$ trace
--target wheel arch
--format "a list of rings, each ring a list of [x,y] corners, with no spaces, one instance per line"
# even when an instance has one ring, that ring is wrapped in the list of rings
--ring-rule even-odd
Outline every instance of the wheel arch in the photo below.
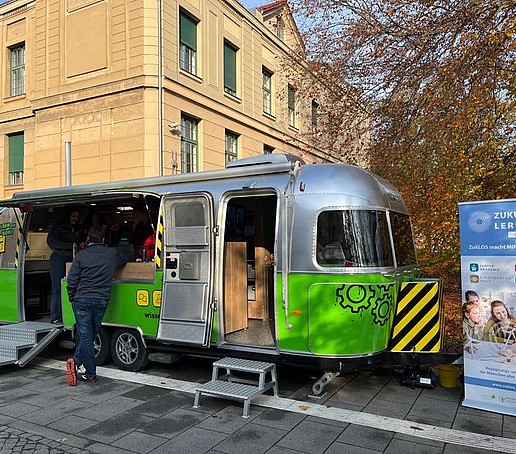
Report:
[[[126,329],[130,329],[138,332],[139,335],[144,347],[148,348],[143,331],[140,326],[132,325],[121,324],[107,323],[103,323],[102,326],[112,334],[117,330],[122,328]]]

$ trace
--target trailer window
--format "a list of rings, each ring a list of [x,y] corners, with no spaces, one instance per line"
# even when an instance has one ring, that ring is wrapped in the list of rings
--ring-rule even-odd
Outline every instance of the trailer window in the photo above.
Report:
[[[175,210],[174,222],[176,227],[204,226],[206,225],[205,215],[205,211],[204,206],[200,203],[188,202],[190,203],[178,203],[174,206]]]
[[[409,215],[392,212],[390,214],[391,226],[393,234],[395,252],[398,266],[416,265],[416,257]]]
[[[328,267],[340,266],[349,267],[380,267],[393,266],[393,255],[391,247],[386,212],[374,210],[335,210],[320,213],[317,225],[317,261],[321,266]]]

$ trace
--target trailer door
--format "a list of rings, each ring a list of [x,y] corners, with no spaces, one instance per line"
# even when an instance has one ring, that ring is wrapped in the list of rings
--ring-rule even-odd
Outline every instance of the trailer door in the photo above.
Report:
[[[23,259],[20,264],[20,255],[25,249],[22,240],[23,217],[16,208],[8,208],[0,207],[0,296],[0,322],[15,322],[24,321],[25,318],[24,307],[21,301],[23,297],[21,276],[23,276]]]
[[[213,284],[212,274],[213,268],[213,204],[209,195],[204,194],[167,196],[162,201],[164,252],[164,264],[163,287],[158,335],[159,340],[206,346],[208,342],[212,316],[210,306]]]

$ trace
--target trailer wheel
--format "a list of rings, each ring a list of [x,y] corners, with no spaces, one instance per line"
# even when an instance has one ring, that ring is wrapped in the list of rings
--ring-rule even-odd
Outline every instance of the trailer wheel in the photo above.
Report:
[[[148,352],[143,343],[140,335],[137,331],[129,329],[118,329],[113,334],[111,340],[111,354],[113,359],[113,363],[119,368],[123,370],[135,372],[143,369],[147,366],[149,361],[148,356]]]
[[[102,327],[96,337],[94,341],[94,347],[96,364],[100,366],[110,362],[111,358],[110,343],[110,335],[108,331]]]
[[[95,338],[93,347],[94,347],[96,365],[103,365],[107,363],[111,360],[110,341],[110,334],[103,326]],[[75,333],[76,345],[78,345],[80,338],[78,331],[76,329]]]

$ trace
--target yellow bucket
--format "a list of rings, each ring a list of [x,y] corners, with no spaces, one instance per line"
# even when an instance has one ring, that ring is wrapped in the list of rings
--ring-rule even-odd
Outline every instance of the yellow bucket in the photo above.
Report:
[[[458,371],[456,366],[450,365],[438,365],[439,375],[439,379],[441,387],[450,388],[455,388],[458,383]]]

